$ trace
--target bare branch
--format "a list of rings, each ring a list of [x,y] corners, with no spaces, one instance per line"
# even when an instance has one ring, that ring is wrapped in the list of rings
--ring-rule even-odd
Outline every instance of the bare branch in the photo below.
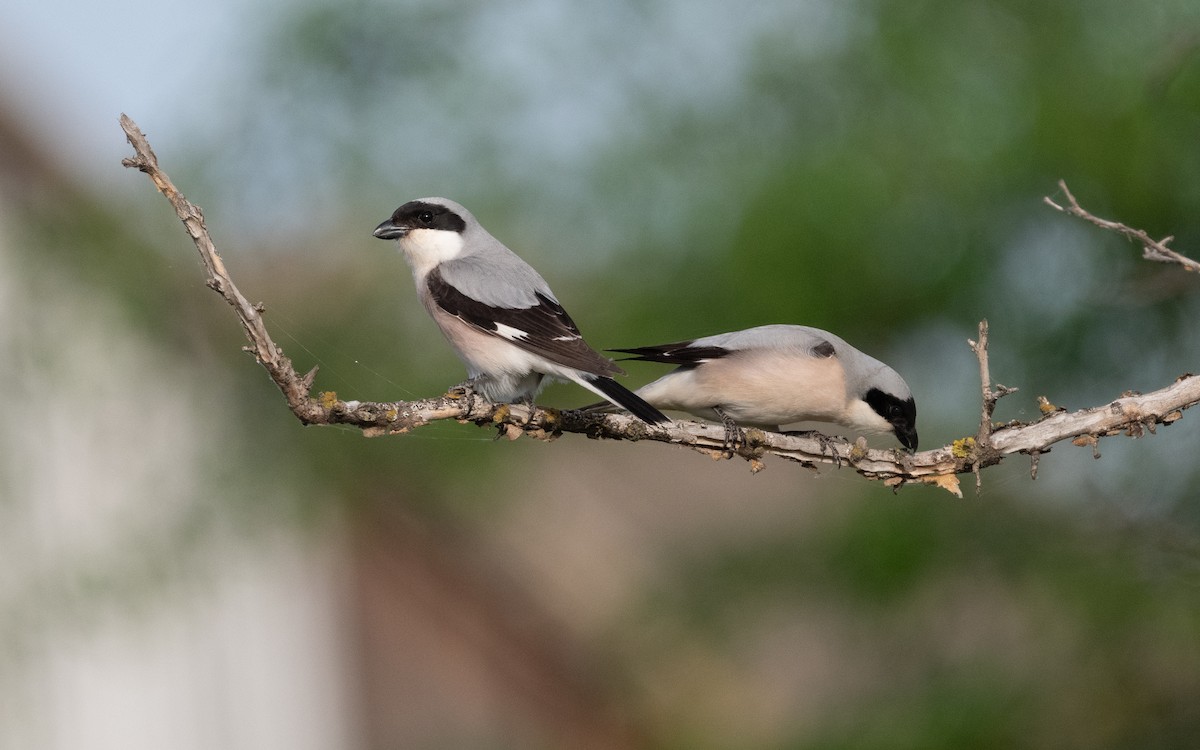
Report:
[[[1119,234],[1140,243],[1143,249],[1143,258],[1153,261],[1178,264],[1190,272],[1200,272],[1200,263],[1167,247],[1173,237],[1169,236],[1159,240],[1152,239],[1145,231],[1132,228],[1124,224],[1099,218],[1082,208],[1068,188],[1064,180],[1059,180],[1058,185],[1068,201],[1066,206],[1060,205],[1048,197],[1044,197],[1044,202],[1055,209],[1081,218],[1099,227]]]
[[[1182,410],[1200,402],[1200,376],[1185,375],[1169,387],[1143,396],[1126,396],[1107,405],[1068,414],[1053,410],[1039,422],[995,427],[991,420],[996,401],[1014,390],[1000,385],[991,389],[987,362],[987,322],[980,322],[979,342],[970,342],[979,358],[984,406],[978,437],[965,438],[947,446],[910,455],[898,450],[867,449],[866,443],[746,429],[746,441],[730,453],[722,425],[686,421],[650,426],[628,415],[558,410],[521,404],[495,404],[468,390],[455,389],[440,397],[413,401],[379,402],[344,401],[332,392],[309,395],[318,370],[300,376],[266,329],[261,307],[249,303],[232,280],[208,233],[201,210],[185,199],[162,170],[144,135],[133,121],[123,114],[120,124],[136,154],[121,163],[146,173],[174,208],[201,256],[209,285],[233,308],[249,341],[251,351],[285,397],[289,408],[302,423],[310,425],[347,425],[357,427],[368,437],[405,433],[435,421],[448,420],[495,426],[501,436],[514,439],[522,435],[549,441],[569,432],[597,439],[664,442],[687,447],[715,458],[742,457],[755,472],[763,468],[762,458],[770,454],[813,469],[822,464],[851,466],[860,474],[895,488],[911,483],[933,484],[961,496],[957,475],[997,464],[1007,455],[1026,452],[1036,458],[1054,442],[1087,436],[1093,440],[1124,431],[1136,438],[1158,424],[1169,424],[1182,416]]]
[[[207,276],[206,284],[224,298],[234,309],[252,346],[251,351],[270,374],[272,379],[284,394],[290,408],[303,423],[310,424],[319,419],[319,413],[308,396],[308,389],[294,370],[291,362],[271,339],[263,323],[260,309],[248,301],[232,281],[208,233],[201,209],[188,201],[177,189],[166,174],[159,168],[157,158],[141,130],[127,115],[121,114],[120,124],[136,154],[135,158],[127,158],[122,161],[123,166],[136,169],[148,175],[158,189],[172,205],[200,254]]]
[[[1145,430],[1153,433],[1158,424],[1171,424],[1183,417],[1182,411],[1200,402],[1200,376],[1189,373],[1181,376],[1171,385],[1147,394],[1124,395],[1108,404],[1072,412],[1054,411],[1035,423],[996,430],[992,436],[992,447],[1001,454],[1043,452],[1048,446],[1063,440],[1087,436],[1098,439],[1123,433],[1134,438],[1143,437]]]
[[[989,327],[986,318],[978,324],[978,341],[968,340],[968,344],[976,355],[979,363],[982,402],[981,421],[978,437],[979,442],[986,442],[991,432],[991,418],[994,411],[995,401],[992,396],[990,388],[990,369],[987,351]]]

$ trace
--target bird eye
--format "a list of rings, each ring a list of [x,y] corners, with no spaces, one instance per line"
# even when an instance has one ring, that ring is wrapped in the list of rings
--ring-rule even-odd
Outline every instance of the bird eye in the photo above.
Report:
[[[417,215],[417,219],[421,224],[428,227],[432,225],[434,218],[432,211],[423,211]]]

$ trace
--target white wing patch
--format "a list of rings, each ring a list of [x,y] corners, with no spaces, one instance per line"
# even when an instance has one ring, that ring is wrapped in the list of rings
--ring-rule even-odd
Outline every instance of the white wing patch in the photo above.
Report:
[[[502,323],[495,322],[496,330],[496,334],[510,340],[524,340],[528,338],[528,333],[524,331]]]

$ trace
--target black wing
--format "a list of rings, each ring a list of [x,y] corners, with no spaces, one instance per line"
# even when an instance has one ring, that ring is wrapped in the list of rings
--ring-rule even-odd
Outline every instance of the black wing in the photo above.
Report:
[[[686,367],[694,367],[705,361],[725,357],[733,351],[722,347],[708,346],[696,347],[692,346],[692,340],[674,343],[645,347],[608,350],[634,355],[624,359],[638,361],[648,361],[679,365]]]
[[[484,332],[504,339],[525,350],[543,357],[557,364],[594,374],[607,376],[624,373],[612,361],[601,355],[586,344],[574,322],[558,302],[539,292],[535,293],[538,305],[522,308],[495,307],[471,298],[444,281],[437,269],[428,273],[426,281],[430,295],[439,308]]]
[[[621,360],[648,361],[679,365],[683,367],[694,367],[706,361],[726,357],[738,350],[715,346],[693,346],[693,340],[647,347],[608,350],[635,355]],[[809,350],[813,356],[823,358],[836,356],[836,352],[832,343],[822,339]]]

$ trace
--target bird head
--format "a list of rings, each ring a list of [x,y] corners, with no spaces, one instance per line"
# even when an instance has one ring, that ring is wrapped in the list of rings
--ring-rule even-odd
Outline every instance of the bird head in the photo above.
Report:
[[[904,447],[911,452],[916,452],[918,444],[918,435],[915,427],[916,415],[915,401],[905,385],[900,395],[874,386],[868,390],[863,399],[875,414],[884,421]]]
[[[443,198],[425,198],[408,202],[396,209],[392,216],[378,225],[373,232],[374,237],[385,240],[397,240],[399,246],[416,273],[423,274],[443,262],[455,259],[463,253],[465,245],[464,234],[472,224],[477,225],[471,214],[459,204]]]

